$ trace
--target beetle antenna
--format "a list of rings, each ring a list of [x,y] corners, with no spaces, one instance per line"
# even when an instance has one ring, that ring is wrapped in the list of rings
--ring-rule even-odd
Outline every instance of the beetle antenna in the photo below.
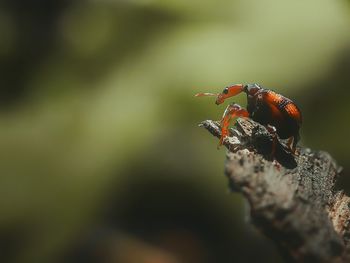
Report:
[[[195,94],[195,97],[212,96],[218,96],[219,94],[214,93],[210,93],[204,92],[206,93],[199,93]]]

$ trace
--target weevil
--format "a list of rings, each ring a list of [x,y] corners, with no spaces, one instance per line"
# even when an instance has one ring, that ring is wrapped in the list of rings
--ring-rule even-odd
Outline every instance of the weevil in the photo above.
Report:
[[[196,97],[207,96],[217,96],[215,103],[218,105],[221,104],[227,99],[243,92],[247,94],[247,108],[245,109],[235,103],[229,104],[223,114],[221,121],[221,136],[218,147],[222,145],[224,140],[229,134],[229,126],[232,119],[236,117],[244,117],[249,118],[265,126],[269,132],[273,135],[273,145],[272,154],[273,154],[278,141],[277,134],[280,139],[287,139],[287,146],[290,152],[295,154],[297,144],[300,139],[299,131],[302,123],[302,117],[301,112],[296,104],[290,99],[269,89],[266,89],[257,84],[237,84],[226,87],[221,93],[199,93],[195,95]]]

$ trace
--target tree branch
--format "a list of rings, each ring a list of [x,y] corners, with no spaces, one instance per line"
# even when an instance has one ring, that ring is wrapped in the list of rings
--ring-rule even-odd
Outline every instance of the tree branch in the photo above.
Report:
[[[282,141],[277,147],[275,157],[271,159],[272,138],[265,127],[249,119],[238,119],[234,129],[230,130],[231,136],[224,140],[224,144],[228,149],[225,170],[232,191],[240,191],[250,204],[251,218],[252,223],[260,229],[267,236],[273,240],[286,260],[290,262],[350,262],[349,251],[350,229],[350,198],[341,191],[334,191],[335,182],[341,169],[327,152],[319,151],[314,151],[308,148],[297,147],[297,156],[290,155]],[[200,124],[216,137],[221,137],[220,123],[208,120]]]

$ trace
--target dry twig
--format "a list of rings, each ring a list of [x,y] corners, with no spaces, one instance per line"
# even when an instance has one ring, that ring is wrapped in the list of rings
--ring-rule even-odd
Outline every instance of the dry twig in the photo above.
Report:
[[[279,145],[276,154],[277,161],[269,158],[272,142],[271,136],[263,126],[249,119],[238,119],[234,129],[231,129],[231,137],[225,139],[224,144],[228,149],[225,167],[225,172],[229,179],[230,186],[233,191],[241,192],[250,204],[251,218],[252,223],[260,229],[267,236],[273,240],[286,260],[292,262],[350,262],[349,250],[350,227],[349,223],[350,215],[350,198],[341,191],[335,191],[334,187],[336,179],[341,169],[327,152],[315,151],[301,147],[297,148],[298,155],[294,157],[286,151],[283,144]],[[216,137],[221,135],[220,126],[218,122],[207,120],[200,124]]]

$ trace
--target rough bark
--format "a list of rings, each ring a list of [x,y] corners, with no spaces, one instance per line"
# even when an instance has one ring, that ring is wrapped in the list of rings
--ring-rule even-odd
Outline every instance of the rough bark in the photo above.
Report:
[[[279,141],[274,156],[271,156],[272,144],[272,137],[265,127],[249,119],[238,119],[234,128],[230,130],[231,135],[223,141],[228,150],[225,166],[225,172],[228,177],[231,190],[242,193],[249,203],[252,223],[260,229],[267,236],[272,239],[287,262],[350,262],[349,251],[350,229],[350,198],[341,191],[335,191],[334,186],[341,169],[327,152],[321,151],[315,151],[308,148],[298,147],[296,156],[290,154],[283,142]],[[221,137],[220,125],[218,122],[207,120],[200,124],[216,137]]]

